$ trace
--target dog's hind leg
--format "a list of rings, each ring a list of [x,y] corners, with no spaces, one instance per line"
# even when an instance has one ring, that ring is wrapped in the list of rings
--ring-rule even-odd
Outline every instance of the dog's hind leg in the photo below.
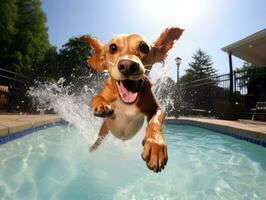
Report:
[[[94,144],[89,148],[90,153],[91,152],[95,151],[102,142],[106,135],[108,134],[109,130],[108,126],[107,126],[105,121],[104,121],[100,129],[98,137]]]

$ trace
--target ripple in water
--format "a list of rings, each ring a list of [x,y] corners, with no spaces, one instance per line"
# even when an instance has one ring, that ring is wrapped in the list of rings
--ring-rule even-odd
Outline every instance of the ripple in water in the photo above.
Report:
[[[170,125],[166,124],[165,130],[169,151],[169,161],[162,173],[156,174],[148,170],[140,155],[142,150],[140,138],[134,138],[132,143],[117,145],[105,142],[95,153],[88,153],[88,142],[79,134],[79,130],[75,127],[59,126],[39,131],[38,132],[0,146],[0,193],[1,199],[15,199],[21,200],[25,199],[40,200],[50,199],[55,200],[70,200],[77,199],[81,200],[94,199],[161,199],[165,200],[188,199],[266,199],[265,189],[266,185],[266,150],[261,147],[207,130],[190,126]]]

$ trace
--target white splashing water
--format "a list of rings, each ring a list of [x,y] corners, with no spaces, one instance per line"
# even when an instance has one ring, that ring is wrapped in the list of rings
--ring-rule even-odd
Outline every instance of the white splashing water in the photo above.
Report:
[[[102,123],[103,119],[95,117],[91,109],[88,104],[93,96],[97,95],[97,89],[101,83],[94,80],[94,85],[88,85],[84,84],[82,88],[79,92],[73,92],[73,88],[75,88],[75,84],[79,84],[80,83],[75,83],[71,85],[64,85],[65,81],[62,77],[56,82],[45,82],[47,83],[36,82],[34,86],[29,89],[28,93],[32,100],[38,111],[42,113],[53,110],[54,112],[59,114],[65,121],[69,122],[70,125],[74,125],[78,129],[80,134],[87,140],[89,144],[93,144],[98,136],[98,132]],[[155,97],[159,100],[163,107],[173,107],[173,99],[169,98],[170,90],[166,97],[160,93],[163,88],[164,90],[166,86],[165,82],[167,66],[163,66],[160,70],[158,66],[153,70],[151,71],[150,76],[151,82],[155,83],[152,89],[155,93]],[[143,134],[137,134],[136,139],[132,141],[122,142],[122,145],[120,140],[116,139],[110,134],[108,136],[105,140],[105,143],[110,143],[114,144],[118,146],[124,146],[128,143],[133,142],[133,143],[141,141],[144,135],[145,129],[143,128],[140,132]]]

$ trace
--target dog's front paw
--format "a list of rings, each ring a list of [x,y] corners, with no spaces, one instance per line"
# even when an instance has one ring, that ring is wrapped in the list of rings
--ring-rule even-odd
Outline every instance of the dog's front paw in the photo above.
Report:
[[[159,172],[164,168],[167,163],[168,158],[167,147],[167,146],[162,134],[155,135],[155,137],[149,137],[144,139],[143,142],[144,149],[142,155],[143,160],[146,161],[147,167],[155,172]]]
[[[110,105],[103,103],[100,104],[94,108],[94,115],[98,117],[111,117],[113,115],[114,111],[114,110]]]
[[[89,148],[89,152],[94,152],[97,148],[98,146],[94,144],[95,145],[90,146]]]

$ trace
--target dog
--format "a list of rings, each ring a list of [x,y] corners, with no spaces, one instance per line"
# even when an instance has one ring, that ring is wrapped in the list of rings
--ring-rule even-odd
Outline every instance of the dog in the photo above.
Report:
[[[84,36],[85,42],[93,49],[94,53],[87,60],[88,66],[100,71],[108,70],[109,75],[102,89],[98,95],[92,98],[90,103],[95,116],[104,118],[104,121],[100,129],[98,138],[90,148],[90,152],[96,150],[103,140],[109,131],[116,137],[123,140],[127,140],[131,138],[140,130],[143,125],[146,116],[147,122],[146,133],[142,143],[143,147],[142,158],[146,163],[148,168],[156,172],[160,172],[166,165],[168,158],[167,147],[162,128],[165,117],[165,113],[156,100],[151,91],[151,84],[147,76],[151,69],[154,63],[164,62],[168,52],[173,46],[175,41],[182,35],[183,29],[172,27],[165,30],[153,44],[138,34],[127,34],[119,35],[115,37],[105,45],[95,38],[90,36]]]

